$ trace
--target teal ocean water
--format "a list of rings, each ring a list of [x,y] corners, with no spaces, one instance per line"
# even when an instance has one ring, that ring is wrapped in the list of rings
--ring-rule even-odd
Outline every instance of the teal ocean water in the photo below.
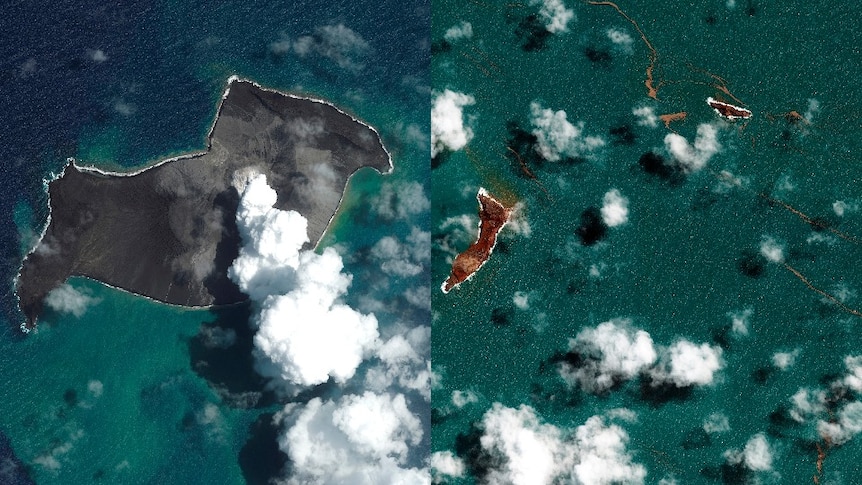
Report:
[[[3,121],[3,238],[4,320],[0,334],[0,483],[263,483],[284,475],[285,456],[278,448],[271,418],[286,402],[263,389],[263,381],[252,369],[249,305],[217,310],[189,310],[161,305],[79,277],[68,282],[88,303],[75,312],[48,311],[36,331],[22,337],[11,284],[23,257],[35,243],[48,215],[43,181],[59,171],[70,156],[87,165],[114,170],[141,167],[168,156],[202,148],[228,77],[235,74],[268,87],[325,99],[377,129],[393,158],[395,171],[385,178],[369,169],[356,173],[321,247],[335,246],[354,280],[344,303],[376,315],[382,336],[389,337],[399,328],[430,324],[428,304],[410,304],[402,295],[409,290],[427,295],[427,261],[419,259],[419,273],[401,277],[385,274],[369,251],[384,235],[403,240],[429,223],[426,195],[429,87],[428,62],[430,4],[426,2],[353,2],[334,5],[329,2],[229,2],[169,1],[126,6],[89,2],[26,2],[7,8],[0,23],[8,34],[2,50]],[[420,198],[418,207],[400,212],[378,195],[406,185]],[[296,401],[301,405],[313,396],[337,398],[345,389],[323,385]],[[292,45],[305,36],[312,49],[301,52]],[[236,342],[225,348],[219,338],[234,334]],[[325,26],[345,37],[327,38]],[[422,466],[418,454],[408,464]]]
[[[448,275],[453,255],[471,244],[478,222],[475,194],[480,185],[508,203],[519,203],[518,224],[504,229],[494,255],[475,277],[447,295],[434,291],[432,362],[439,381],[433,392],[433,452],[449,452],[467,465],[462,475],[440,479],[447,483],[485,483],[502,473],[514,483],[558,483],[534,478],[519,482],[489,419],[496,402],[509,409],[527,405],[533,414],[575,443],[575,431],[593,415],[618,424],[629,438],[621,453],[646,471],[644,483],[862,483],[858,459],[862,450],[852,410],[861,390],[850,385],[854,364],[844,358],[862,353],[858,262],[862,252],[862,215],[859,211],[862,92],[859,83],[862,39],[854,19],[862,13],[854,2],[671,1],[639,2],[617,1],[627,18],[611,6],[562,1],[572,15],[563,28],[549,33],[541,2],[499,3],[441,1],[433,3],[432,70],[436,98],[448,90],[472,97],[462,105],[464,123],[472,135],[465,147],[445,151],[433,161],[433,282],[438,285]],[[655,385],[655,366],[615,375],[612,388],[590,393],[589,379],[567,384],[560,368],[587,369],[601,359],[601,352],[568,343],[584,331],[609,321],[648,333],[661,363],[679,340],[706,345],[721,365],[701,386]],[[733,123],[721,120],[705,102],[709,96],[751,109],[752,119]],[[626,220],[602,218],[601,211],[613,189],[628,202]],[[542,122],[561,109],[574,131],[551,130]],[[811,405],[808,415],[791,399],[802,388],[823,395],[802,401]],[[645,85],[651,52],[655,49],[654,100]],[[644,115],[687,113],[668,127]],[[638,354],[616,339],[624,360]],[[698,368],[702,361],[687,361],[677,370]],[[539,156],[543,136],[552,156]],[[523,444],[513,455],[525,456],[531,447]],[[830,433],[829,424],[842,427],[844,435]],[[681,138],[689,145],[673,156]],[[620,420],[619,407],[633,412]],[[582,459],[588,447],[579,441]]]

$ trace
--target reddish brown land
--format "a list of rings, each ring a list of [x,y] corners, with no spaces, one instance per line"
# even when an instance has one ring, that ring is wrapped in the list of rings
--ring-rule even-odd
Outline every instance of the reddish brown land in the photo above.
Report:
[[[707,100],[707,104],[711,107],[721,116],[729,120],[746,119],[750,118],[753,114],[750,110],[719,101],[718,101],[710,97]]]
[[[506,207],[487,192],[484,188],[480,188],[478,194],[480,224],[478,238],[473,244],[455,258],[450,275],[440,288],[446,293],[468,279],[480,269],[490,257],[496,244],[498,234],[510,219],[512,208]]]

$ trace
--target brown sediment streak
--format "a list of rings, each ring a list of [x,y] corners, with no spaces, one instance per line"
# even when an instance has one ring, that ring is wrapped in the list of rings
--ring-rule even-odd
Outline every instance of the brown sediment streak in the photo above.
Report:
[[[859,311],[847,306],[836,297],[821,289],[816,287],[803,275],[797,270],[785,262],[783,266],[805,284],[809,288],[827,299],[846,312],[859,317],[862,317],[862,312]]]
[[[647,88],[649,97],[657,100],[658,88],[655,84],[653,74],[657,60],[658,54],[656,50],[652,45],[636,21],[630,17],[617,5],[613,2],[609,1],[599,1],[589,0],[585,3],[592,5],[609,6],[614,8],[621,15],[634,26],[649,50],[649,58],[650,62],[646,70],[646,77],[645,84]]]
[[[772,203],[779,205],[800,218],[805,222],[817,228],[827,230],[836,236],[853,243],[858,244],[862,242],[856,237],[842,232],[832,227],[821,221],[816,220],[783,201],[771,197],[763,193],[758,193],[757,195]]]
[[[513,209],[505,206],[487,192],[484,188],[480,188],[477,197],[479,204],[479,215],[480,219],[479,234],[476,241],[469,247],[455,258],[450,275],[441,286],[442,293],[447,293],[452,289],[472,277],[485,263],[490,257],[496,244],[498,233],[508,223]]]
[[[735,101],[740,104],[745,104],[741,100],[731,93],[727,87],[727,81],[723,78],[704,69],[695,66],[691,64],[688,64],[688,67],[693,70],[699,72],[708,76],[714,79],[719,84],[712,84],[711,86],[716,89],[722,92],[731,98]]]
[[[680,121],[684,120],[687,116],[687,112],[682,112],[672,113],[660,115],[659,117],[660,118],[668,130],[674,131],[670,128],[670,124],[675,121]]]

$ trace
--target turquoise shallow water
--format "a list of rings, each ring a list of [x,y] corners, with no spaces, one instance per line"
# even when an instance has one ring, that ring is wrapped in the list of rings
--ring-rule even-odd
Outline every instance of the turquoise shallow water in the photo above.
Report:
[[[813,425],[781,424],[782,411],[799,387],[821,388],[845,373],[843,357],[858,353],[861,319],[828,302],[783,266],[758,258],[759,245],[765,236],[783,243],[787,263],[816,287],[843,298],[848,307],[858,308],[861,215],[853,210],[837,216],[833,202],[858,200],[860,138],[859,33],[852,19],[859,14],[856,4],[824,2],[739,2],[731,9],[723,2],[621,2],[616,3],[637,22],[658,54],[655,75],[659,100],[649,99],[644,82],[649,52],[632,25],[611,7],[565,2],[575,15],[567,32],[546,36],[544,48],[528,52],[517,33],[537,5],[436,2],[434,6],[432,73],[435,90],[449,89],[474,96],[475,104],[463,109],[474,136],[465,149],[443,156],[433,172],[434,282],[445,280],[451,260],[450,246],[463,251],[471,237],[456,234],[446,220],[467,214],[476,225],[476,188],[483,186],[504,199],[521,201],[530,235],[504,230],[497,251],[476,277],[448,295],[434,292],[433,363],[441,378],[434,395],[433,451],[458,451],[459,441],[496,401],[513,408],[527,403],[547,422],[571,430],[591,416],[622,406],[637,412],[637,422],[626,424],[633,460],[646,465],[648,484],[673,476],[681,483],[739,483],[755,479],[770,483],[811,483],[816,471],[818,437]],[[670,345],[677,337],[721,346],[725,363],[713,385],[695,388],[681,399],[647,402],[636,379],[600,397],[565,386],[551,361],[582,328],[623,317],[650,333],[655,344]],[[567,113],[569,122],[583,121],[584,134],[600,136],[608,143],[586,159],[556,162],[527,161],[538,181],[524,177],[517,163],[508,156],[506,146],[514,146],[511,124],[530,132],[530,102]],[[663,141],[669,130],[638,125],[633,108],[652,106],[657,114],[687,111],[687,118],[670,126],[691,142],[700,123],[716,125],[721,148],[705,168],[673,183],[645,172],[638,163],[642,154],[652,151],[667,156]],[[584,210],[601,207],[604,193],[615,188],[629,200],[629,222],[609,229],[599,244],[586,247],[576,235]],[[775,459],[771,472],[737,476],[723,467],[725,450],[743,447],[752,435],[765,432]],[[862,482],[857,462],[859,439],[829,449],[820,480],[831,483]],[[706,71],[724,79],[730,92],[755,113],[748,123],[721,122],[705,103],[706,96],[729,98]],[[726,415],[731,429],[695,443],[705,419],[714,412]],[[472,38],[443,44],[444,31],[464,20],[472,24]],[[728,313],[751,309],[747,335],[733,334]],[[795,364],[783,372],[772,367],[772,354],[800,349]],[[851,237],[847,240],[808,224],[799,213],[766,198],[774,199]],[[810,98],[820,103],[810,122],[790,122],[783,114],[808,111]],[[450,398],[454,390],[475,392],[479,400],[458,409]],[[630,49],[613,44],[605,33],[613,27],[632,37]],[[723,169],[742,179],[741,187],[722,186],[719,174]],[[516,292],[528,293],[529,309],[520,309],[513,300]],[[756,278],[740,270],[749,261],[763,267]],[[452,483],[474,483],[470,472]]]
[[[427,227],[427,207],[405,219],[382,220],[369,208],[384,184],[427,183],[429,4],[347,3],[334,10],[332,3],[222,2],[170,1],[128,6],[53,2],[49,5],[22,4],[8,10],[2,23],[12,41],[2,47],[2,81],[9,92],[1,107],[10,116],[1,147],[6,163],[3,170],[3,278],[7,283],[0,349],[0,445],[3,461],[15,455],[35,483],[263,483],[283,473],[284,455],[278,450],[270,416],[284,405],[262,389],[262,383],[251,368],[251,348],[247,305],[213,311],[180,309],[153,303],[85,279],[73,278],[69,284],[93,300],[81,315],[48,313],[38,331],[23,338],[13,330],[20,316],[13,310],[12,279],[24,254],[34,243],[47,217],[43,180],[60,169],[70,155],[80,162],[114,170],[142,166],[167,156],[202,148],[227,78],[235,73],[268,87],[324,98],[376,128],[393,157],[395,171],[386,178],[364,169],[352,179],[341,209],[321,246],[336,246],[345,257],[345,270],[355,278],[345,302],[358,308],[368,301],[391,300],[408,289],[425,284],[427,276],[389,280],[367,256],[369,248],[386,234],[404,239],[414,226]],[[323,55],[300,56],[278,51],[277,42],[313,34],[320,26],[344,24],[366,43],[366,47],[347,54],[348,68]],[[375,310],[383,335],[392,335],[395,323],[427,324],[428,311],[403,302]],[[214,328],[236,330],[238,343],[222,351],[203,344]],[[316,394],[337,396],[341,390],[324,386]],[[0,481],[12,479],[5,461]]]

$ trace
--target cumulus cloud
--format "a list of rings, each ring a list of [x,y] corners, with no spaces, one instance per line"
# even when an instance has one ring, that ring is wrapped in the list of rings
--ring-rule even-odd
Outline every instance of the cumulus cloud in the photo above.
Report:
[[[453,390],[451,397],[451,401],[454,406],[458,408],[462,408],[467,405],[478,402],[478,397],[476,393],[470,390],[463,391],[459,390]]]
[[[772,358],[772,362],[775,367],[781,370],[786,370],[795,364],[796,360],[800,354],[801,350],[797,348],[792,351],[788,352],[777,352],[773,354]]]
[[[703,427],[704,431],[710,434],[726,432],[731,430],[728,417],[722,413],[712,413],[703,421]]]
[[[761,240],[759,248],[761,255],[769,261],[775,263],[783,263],[784,259],[784,246],[770,236],[764,236]]]
[[[530,5],[539,6],[539,14],[547,31],[551,33],[559,33],[568,31],[568,23],[574,19],[574,12],[566,7],[562,0],[530,0]]]
[[[371,52],[371,48],[367,41],[354,31],[342,24],[323,26],[316,28],[313,34],[299,37],[293,42],[292,47],[296,55],[303,57],[316,54],[334,61],[341,68],[353,71],[360,71],[365,67],[364,59]],[[271,43],[270,48],[274,48]]]
[[[602,416],[593,416],[572,432],[543,422],[531,407],[522,404],[519,408],[509,408],[497,403],[482,418],[481,426],[483,433],[480,439],[481,448],[493,464],[484,482],[490,485],[540,485],[572,482],[587,485],[634,484],[643,483],[647,471],[642,465],[632,462],[632,457],[626,448],[629,438],[625,430]]]
[[[472,96],[447,89],[441,93],[434,93],[431,115],[431,142],[432,158],[446,150],[456,151],[465,147],[473,137],[473,130],[464,124],[463,108],[475,104],[475,100]]]
[[[386,220],[406,220],[411,217],[429,211],[431,205],[422,185],[414,181],[399,183],[384,183],[371,203],[372,210],[379,216]]]
[[[822,420],[818,421],[817,426],[818,431],[821,437],[828,439],[831,444],[836,445],[841,445],[846,443],[851,439],[862,431],[862,402],[856,401],[845,404],[838,412],[837,419],[833,419],[828,421]]]
[[[633,108],[632,113],[636,118],[638,125],[654,128],[658,126],[659,120],[653,108],[649,106],[639,107]]]
[[[94,297],[73,287],[69,283],[64,283],[52,290],[45,296],[44,303],[50,308],[59,313],[72,315],[79,318],[92,306],[99,303],[100,299]]]
[[[654,364],[657,358],[657,354],[650,336],[647,332],[632,328],[630,320],[624,319],[616,319],[602,323],[595,328],[589,327],[581,330],[575,338],[569,341],[570,352],[575,353],[581,360],[580,365],[574,366],[568,363],[561,364],[560,373],[567,382],[578,385],[587,392],[600,393],[608,390],[618,383],[632,378]]]
[[[413,225],[410,233],[403,242],[392,236],[386,236],[380,239],[371,249],[369,254],[370,258],[378,263],[382,271],[392,276],[405,277],[415,276],[423,272],[426,266],[430,261],[430,232],[424,231]]]
[[[341,272],[343,265],[341,257],[329,247],[321,255],[301,248],[308,240],[306,230],[307,222],[299,213],[274,209],[277,193],[267,185],[265,176],[261,175],[251,180],[243,193],[237,213],[237,225],[243,241],[240,253],[229,270],[229,277],[252,299],[258,312],[252,319],[258,330],[254,338],[257,369],[261,374],[289,384],[305,386],[323,383],[331,377],[337,382],[343,382],[353,376],[357,367],[378,345],[377,319],[372,315],[361,314],[338,301],[350,285],[351,277]]]
[[[611,42],[626,52],[631,52],[634,40],[627,32],[621,29],[611,28],[606,30],[606,35]]]
[[[622,196],[619,190],[613,189],[604,194],[603,200],[603,205],[601,209],[602,218],[605,224],[609,227],[615,227],[624,224],[628,221],[628,199]]]
[[[681,168],[687,172],[695,172],[705,167],[707,162],[722,148],[717,138],[717,128],[711,124],[700,124],[697,129],[696,137],[693,145],[689,143],[687,139],[680,135],[675,133],[669,133],[664,137],[665,148],[669,153],[678,163]]]
[[[429,326],[420,325],[405,332],[394,335],[380,346],[376,354],[379,364],[368,369],[365,379],[366,387],[376,392],[383,392],[397,386],[404,390],[416,391],[426,401],[430,401],[431,390],[430,383],[431,378],[430,361],[426,357],[430,352],[430,340],[431,330]]]
[[[746,444],[743,450],[732,449],[725,452],[725,456],[729,464],[734,465],[740,465],[752,471],[759,472],[763,472],[772,470],[773,455],[773,450],[766,437],[763,433],[758,433],[751,437]]]
[[[842,217],[849,213],[854,212],[858,212],[862,206],[858,200],[852,200],[848,201],[842,200],[838,200],[832,203],[832,207],[834,212],[837,216]]]
[[[537,139],[535,150],[546,160],[554,162],[567,157],[580,157],[588,155],[607,143],[600,137],[583,135],[584,125],[582,121],[575,125],[568,121],[566,112],[562,110],[554,111],[550,109],[543,108],[540,103],[533,101],[530,106],[531,114],[532,133]]]
[[[450,42],[456,42],[463,39],[470,39],[473,34],[472,26],[469,22],[461,21],[460,23],[448,28],[444,34],[444,39]]]
[[[749,332],[749,324],[750,318],[753,313],[753,308],[745,308],[747,309],[728,313],[727,315],[731,320],[731,331],[735,334],[741,336],[746,336]]]
[[[723,367],[722,350],[718,347],[705,343],[698,345],[683,339],[672,345],[662,353],[659,363],[650,373],[654,384],[671,384],[681,388],[697,385],[711,385],[714,381],[715,373]]]
[[[405,397],[401,394],[380,394],[366,392],[361,395],[348,395],[336,400],[311,399],[304,407],[288,404],[280,416],[286,432],[279,439],[279,447],[290,457],[292,473],[285,483],[289,485],[347,483],[360,485],[393,484],[430,484],[431,478],[428,469],[409,466],[412,451],[422,440],[423,432],[420,420],[409,411]]]
[[[826,395],[823,390],[816,390],[805,388],[800,388],[790,399],[791,403],[791,407],[789,411],[789,416],[794,420],[800,423],[804,423],[812,417],[825,411]]]
[[[463,477],[465,470],[465,466],[462,460],[456,456],[450,451],[439,451],[431,454],[430,459],[430,464],[432,476],[432,483],[436,484],[441,483],[445,483],[446,478],[458,478]]]
[[[108,60],[108,58],[104,51],[100,49],[88,49],[87,52],[88,57],[93,61],[99,63],[104,62]]]

